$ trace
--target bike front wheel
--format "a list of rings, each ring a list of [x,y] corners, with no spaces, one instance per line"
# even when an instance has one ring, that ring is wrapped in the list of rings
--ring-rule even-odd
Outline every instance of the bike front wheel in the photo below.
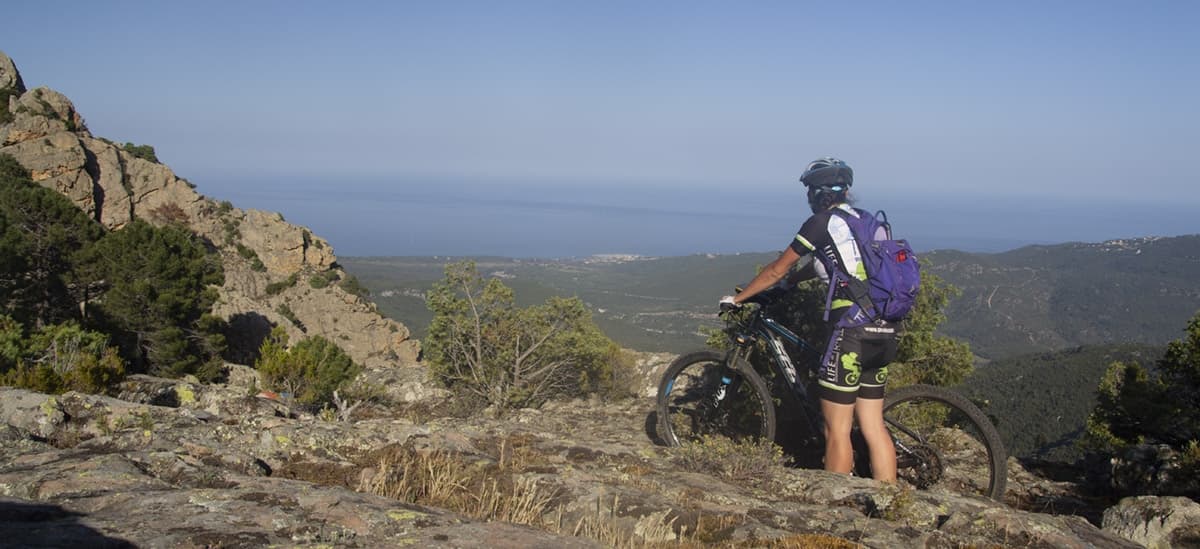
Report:
[[[980,495],[998,500],[1002,499],[1006,484],[1006,453],[998,432],[981,410],[964,397],[945,388],[926,385],[912,385],[899,388],[887,394],[884,405],[884,416],[896,444],[898,477],[920,489]]]
[[[773,441],[775,432],[775,408],[766,384],[748,363],[711,350],[704,350],[680,356],[666,370],[659,385],[657,400],[657,427],[659,436],[668,446],[677,446],[714,436],[724,437],[735,441],[762,439]]]

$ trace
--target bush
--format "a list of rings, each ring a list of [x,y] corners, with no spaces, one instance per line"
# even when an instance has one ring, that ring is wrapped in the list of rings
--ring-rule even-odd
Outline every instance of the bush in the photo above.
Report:
[[[266,388],[283,393],[290,393],[298,404],[318,406],[332,402],[333,392],[354,379],[362,369],[337,345],[320,336],[311,336],[288,348],[288,337],[282,327],[275,327],[259,350],[260,357],[254,366],[260,373]]]
[[[265,291],[268,296],[275,296],[287,289],[295,286],[298,280],[298,275],[294,273],[286,279],[282,281],[271,283],[266,286]]]
[[[616,391],[630,376],[622,369],[629,366],[616,344],[601,333],[583,303],[577,298],[551,297],[545,304],[522,309],[515,306],[513,292],[496,279],[484,280],[470,261],[447,265],[445,279],[435,284],[428,297],[427,304],[434,314],[426,343],[431,375],[448,388],[470,394],[500,410],[539,405],[549,399],[578,396],[585,393]]]
[[[247,247],[240,243],[236,243],[236,248],[240,257],[251,261],[251,269],[257,272],[262,272],[266,270],[265,266],[255,251]]]
[[[1187,452],[1200,440],[1200,312],[1188,322],[1185,337],[1171,343],[1152,371],[1139,364],[1116,362],[1110,365],[1097,389],[1098,404],[1088,420],[1083,444],[1089,449],[1106,453],[1119,451],[1127,446],[1149,441],[1167,444],[1176,450]]]
[[[148,212],[150,217],[161,224],[174,224],[187,225],[189,218],[185,211],[178,205],[174,203],[164,203]]]
[[[130,142],[126,142],[122,147],[122,149],[134,157],[156,163],[159,163],[155,150],[151,145],[136,145]]]
[[[310,277],[309,282],[310,286],[315,289],[321,289],[326,287],[335,280],[339,279],[339,275],[338,271],[331,269],[317,274]]]
[[[339,287],[344,291],[352,295],[365,298],[370,295],[370,291],[360,283],[356,276],[350,275],[345,278],[339,283]]]
[[[241,237],[239,226],[240,226],[240,220],[234,219],[223,218],[222,221],[224,241],[226,245],[232,245],[238,241]]]
[[[24,341],[14,341],[14,335],[19,335],[21,327],[8,317],[0,317],[0,352],[9,366],[0,379],[5,384],[45,393],[57,394],[72,390],[89,393],[103,394],[125,377],[125,369],[116,349],[107,345],[107,337],[99,333],[85,330],[72,321],[43,328]]]
[[[276,307],[276,311],[282,316],[303,332],[307,330],[305,327],[292,310],[285,302]]]

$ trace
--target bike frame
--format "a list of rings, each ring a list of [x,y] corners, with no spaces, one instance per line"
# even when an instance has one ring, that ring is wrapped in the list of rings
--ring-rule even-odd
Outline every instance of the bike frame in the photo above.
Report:
[[[802,411],[810,432],[814,438],[821,438],[823,420],[820,416],[820,411],[812,408],[808,391],[803,383],[799,382],[798,372],[784,344],[786,342],[810,352],[819,357],[822,353],[818,349],[778,322],[764,314],[761,307],[750,312],[752,317],[745,330],[734,336],[735,347],[730,352],[739,360],[735,363],[750,364],[749,359],[754,350],[754,344],[760,340],[765,341],[776,374],[787,380],[792,396]]]

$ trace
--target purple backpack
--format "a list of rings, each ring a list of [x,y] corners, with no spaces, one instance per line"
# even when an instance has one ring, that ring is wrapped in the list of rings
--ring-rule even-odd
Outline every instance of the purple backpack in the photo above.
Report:
[[[856,207],[857,217],[838,209],[834,210],[848,225],[859,247],[861,257],[867,276],[866,280],[861,280],[845,272],[844,267],[831,272],[829,304],[835,287],[843,287],[854,302],[869,320],[901,321],[914,306],[920,285],[920,269],[917,257],[906,240],[893,239],[886,215],[882,210],[873,215]],[[851,315],[843,318],[849,320],[860,315]]]

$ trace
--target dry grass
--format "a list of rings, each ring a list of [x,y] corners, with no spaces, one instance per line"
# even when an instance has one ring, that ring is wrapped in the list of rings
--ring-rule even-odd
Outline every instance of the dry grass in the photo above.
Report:
[[[558,533],[591,539],[599,542],[605,546],[616,549],[641,549],[655,547],[669,547],[676,546],[680,535],[675,533],[674,528],[675,518],[668,519],[669,510],[643,517],[638,523],[641,527],[639,532],[630,533],[621,528],[618,522],[619,497],[614,495],[611,506],[606,506],[598,498],[595,512],[581,518],[569,532],[561,528]]]
[[[532,526],[559,534],[592,539],[607,547],[619,549],[647,549],[716,547],[729,548],[766,547],[784,549],[841,549],[859,546],[844,539],[822,535],[799,535],[771,540],[731,540],[732,534],[749,519],[743,514],[689,514],[692,518],[682,525],[678,512],[668,509],[637,518],[619,515],[620,497],[615,495],[611,500],[597,500],[595,510],[572,523],[564,523],[562,505],[555,507],[558,491],[539,483],[535,478],[519,474],[539,462],[526,439],[501,438],[494,442],[498,456],[497,463],[480,463],[463,456],[440,450],[424,452],[395,446],[375,456],[373,466],[365,470],[357,487],[359,491],[380,495],[406,502],[448,509],[479,520],[507,522]],[[777,462],[769,448],[752,449],[748,461],[758,465],[734,467],[732,474],[739,475]],[[711,458],[727,455],[722,452],[713,452],[711,445],[707,450],[696,451]],[[637,468],[627,472],[634,475],[646,473]],[[688,494],[701,502],[702,494]]]
[[[681,446],[676,455],[676,462],[683,468],[691,471],[714,475],[732,482],[755,484],[769,483],[780,477],[786,460],[781,448],[769,441],[744,441],[736,442],[724,437],[711,437],[705,436],[699,441]]]
[[[376,467],[361,479],[357,490],[407,502],[449,509],[477,519],[541,526],[555,494],[532,479],[512,476],[506,472],[467,462],[457,455],[442,451],[422,453],[398,448],[379,457]]]

